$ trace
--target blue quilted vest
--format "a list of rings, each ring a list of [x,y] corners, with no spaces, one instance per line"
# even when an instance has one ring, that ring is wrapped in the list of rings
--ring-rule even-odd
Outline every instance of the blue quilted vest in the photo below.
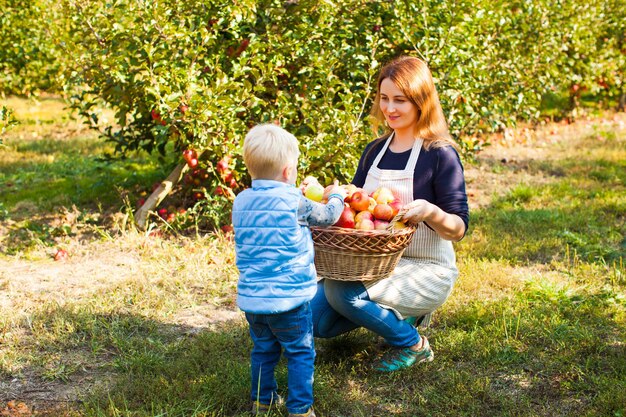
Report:
[[[252,180],[252,187],[239,193],[234,202],[232,216],[235,235],[236,263],[239,273],[237,304],[242,311],[259,314],[274,314],[291,310],[312,299],[316,292],[316,272],[314,264],[313,244],[310,231],[307,226],[298,224],[297,213],[302,194],[300,190],[292,185],[272,180]]]

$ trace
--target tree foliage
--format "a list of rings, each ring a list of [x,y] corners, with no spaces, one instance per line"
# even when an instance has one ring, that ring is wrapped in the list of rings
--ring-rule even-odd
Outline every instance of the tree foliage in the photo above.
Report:
[[[537,119],[542,98],[551,93],[570,92],[572,107],[584,88],[616,102],[623,94],[625,14],[623,0],[606,0],[602,2],[482,0],[373,1],[261,0],[224,1],[66,0],[35,0],[28,8],[8,7],[2,23],[24,19],[55,24],[13,26],[6,41],[22,47],[0,52],[4,77],[13,80],[3,86],[6,92],[22,92],[32,88],[59,85],[50,81],[55,76],[61,83],[70,103],[95,128],[115,144],[118,155],[139,149],[164,154],[192,148],[202,152],[201,167],[209,176],[193,189],[224,203],[249,182],[240,157],[241,139],[253,124],[276,121],[298,137],[302,147],[301,175],[316,175],[323,183],[335,178],[349,182],[363,146],[376,135],[368,121],[378,71],[383,63],[403,53],[423,58],[432,69],[452,134],[458,139],[463,152],[470,153],[482,146],[478,134],[500,130],[522,119]],[[103,104],[115,111],[115,123],[104,123],[95,109]],[[227,178],[215,167],[223,159],[229,159],[231,178]],[[44,48],[39,40],[52,32],[56,35]]]

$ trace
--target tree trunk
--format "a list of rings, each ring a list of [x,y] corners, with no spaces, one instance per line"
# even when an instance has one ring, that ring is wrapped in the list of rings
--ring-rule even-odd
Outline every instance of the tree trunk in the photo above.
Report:
[[[169,175],[152,193],[146,200],[144,204],[135,212],[135,223],[140,230],[145,231],[146,229],[147,220],[149,213],[157,207],[170,192],[175,184],[177,184],[189,168],[185,162],[177,166]]]

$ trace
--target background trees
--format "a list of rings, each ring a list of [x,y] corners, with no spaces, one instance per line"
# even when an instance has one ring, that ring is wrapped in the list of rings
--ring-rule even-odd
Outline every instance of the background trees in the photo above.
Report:
[[[276,121],[296,135],[302,143],[301,174],[314,174],[324,183],[333,178],[349,182],[362,147],[375,136],[367,121],[377,72],[383,63],[403,53],[422,57],[432,68],[452,132],[467,155],[482,147],[481,133],[499,131],[521,120],[537,121],[548,104],[558,117],[574,117],[581,98],[592,95],[604,105],[623,106],[625,61],[625,8],[620,0],[596,2],[555,1],[487,1],[477,0],[401,2],[244,0],[238,2],[189,0],[184,2],[127,0],[105,2],[98,0],[35,0],[25,7],[11,0],[0,18],[6,31],[0,50],[1,88],[5,94],[28,94],[43,90],[62,93],[73,109],[114,144],[117,158],[139,149],[162,154],[166,163],[183,163],[182,150],[193,149],[199,153],[199,165],[192,168],[180,192],[205,205],[214,225],[228,223],[228,206],[235,193],[250,183],[239,156],[240,143],[248,128],[257,123]],[[103,120],[98,110],[104,106],[114,111],[114,120]],[[220,161],[227,163],[227,170],[217,169]]]

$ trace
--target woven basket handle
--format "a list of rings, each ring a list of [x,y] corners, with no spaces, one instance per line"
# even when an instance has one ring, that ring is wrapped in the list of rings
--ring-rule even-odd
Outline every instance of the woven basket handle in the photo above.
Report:
[[[409,209],[403,208],[399,210],[399,211],[392,219],[389,223],[386,230],[392,232],[392,233],[397,231],[397,229],[394,229],[394,225],[397,221],[401,221],[402,217],[405,215],[408,210]],[[406,227],[411,227],[415,228],[416,226],[407,224]]]

